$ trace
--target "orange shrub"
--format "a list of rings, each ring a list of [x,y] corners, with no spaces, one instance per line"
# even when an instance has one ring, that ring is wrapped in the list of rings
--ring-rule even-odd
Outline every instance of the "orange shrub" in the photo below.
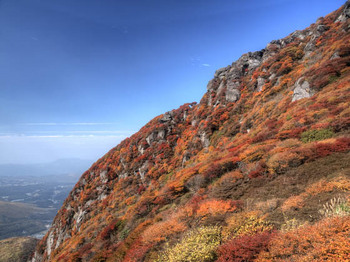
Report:
[[[315,196],[316,195],[323,192],[330,192],[336,189],[344,191],[350,191],[350,180],[342,176],[336,178],[331,181],[327,181],[323,179],[313,184],[309,187],[305,191],[307,194]]]
[[[304,200],[301,194],[297,196],[292,196],[287,199],[283,204],[281,208],[284,213],[292,208],[298,209],[303,207],[304,205]]]
[[[200,204],[196,215],[204,218],[210,215],[220,215],[228,213],[233,212],[237,209],[237,203],[234,201],[214,200],[208,200],[201,203]]]
[[[159,222],[148,227],[142,234],[144,242],[148,243],[152,243],[164,241],[169,237],[181,232],[185,231],[187,227],[183,224],[185,223],[180,222],[175,219],[170,219],[168,220]]]
[[[295,167],[301,164],[302,162],[303,157],[296,153],[288,151],[285,152],[277,153],[270,157],[271,158],[267,161],[267,165],[271,173],[276,173],[278,174],[283,173],[290,167]]]
[[[349,217],[336,217],[331,219],[326,219],[314,225],[301,227],[296,230],[283,233],[281,233],[270,242],[267,252],[262,252],[257,260],[258,261],[335,261],[350,261],[350,240],[349,236],[350,232],[350,221]]]

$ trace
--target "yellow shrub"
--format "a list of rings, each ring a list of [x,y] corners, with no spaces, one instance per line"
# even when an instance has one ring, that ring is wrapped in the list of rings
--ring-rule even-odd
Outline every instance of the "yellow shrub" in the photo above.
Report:
[[[215,226],[211,226],[207,227],[202,227],[191,231],[178,243],[171,247],[167,246],[165,251],[158,256],[157,262],[177,262],[181,261],[192,262],[207,262],[215,260],[216,256],[215,252],[217,248],[221,242],[221,227]]]
[[[223,237],[226,239],[233,238],[243,235],[253,235],[259,232],[262,232],[268,230],[272,230],[273,226],[262,218],[257,216],[257,214],[253,212],[250,212],[246,213],[238,213],[229,218],[227,222],[228,226],[225,228]]]

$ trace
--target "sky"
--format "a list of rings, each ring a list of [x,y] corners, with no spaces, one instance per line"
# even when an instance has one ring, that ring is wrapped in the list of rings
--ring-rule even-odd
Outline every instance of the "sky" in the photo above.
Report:
[[[206,90],[207,82],[213,77],[215,70],[230,64],[244,53],[262,49],[272,40],[282,38],[296,30],[304,29],[319,18],[339,8],[346,1],[332,0],[248,0],[48,0],[0,0],[0,163],[33,163],[48,162],[63,158],[76,158],[96,160],[121,141],[135,132],[154,117],[188,102],[199,102]]]

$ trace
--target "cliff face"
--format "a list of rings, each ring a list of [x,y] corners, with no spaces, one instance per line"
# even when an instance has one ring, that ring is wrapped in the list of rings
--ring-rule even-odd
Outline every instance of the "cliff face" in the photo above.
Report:
[[[153,119],[138,132],[111,150],[84,173],[64,203],[47,234],[38,245],[32,261],[180,261],[232,261],[223,259],[224,254],[233,254],[239,240],[246,237],[245,242],[264,237],[256,242],[267,244],[248,258],[272,259],[281,255],[274,240],[285,236],[284,228],[290,226],[291,234],[300,230],[289,223],[308,224],[310,232],[322,223],[330,223],[322,212],[323,205],[336,196],[343,205],[347,206],[346,198],[350,189],[349,153],[350,99],[350,1],[343,7],[324,18],[319,19],[307,29],[295,32],[283,39],[272,41],[261,51],[245,54],[231,65],[216,71],[213,79],[208,83],[207,90],[199,104],[189,103]],[[215,241],[204,240],[205,248],[194,247],[207,257],[183,258],[176,257],[176,248],[186,255],[186,243],[191,243],[191,235],[202,230],[210,230],[204,235],[213,237]],[[249,228],[255,229],[244,233],[241,227],[254,220]],[[283,255],[292,259],[295,253]],[[229,244],[235,248],[226,249]]]

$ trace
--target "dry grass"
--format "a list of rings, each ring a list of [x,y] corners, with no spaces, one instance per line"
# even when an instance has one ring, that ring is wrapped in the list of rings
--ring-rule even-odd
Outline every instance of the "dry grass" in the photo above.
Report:
[[[26,262],[34,250],[35,247],[38,241],[38,240],[33,238],[27,237],[22,237],[18,238],[13,238],[2,240],[0,242],[0,262]]]

